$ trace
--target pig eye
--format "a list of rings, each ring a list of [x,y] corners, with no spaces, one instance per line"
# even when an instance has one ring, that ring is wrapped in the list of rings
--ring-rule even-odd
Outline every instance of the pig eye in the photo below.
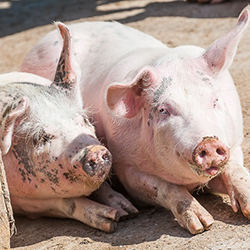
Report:
[[[169,111],[165,108],[160,108],[159,111],[160,114],[169,116],[170,115]]]
[[[35,136],[34,134],[33,141],[33,145],[36,146],[42,146],[46,145],[46,144],[51,142],[51,141],[56,138],[54,137],[56,136],[48,134],[43,130],[39,131]]]
[[[89,125],[90,125],[90,123],[88,119],[84,117],[83,118],[84,124]]]
[[[90,118],[89,119],[86,115],[82,115],[83,121],[83,125],[85,125],[91,127],[92,125]]]

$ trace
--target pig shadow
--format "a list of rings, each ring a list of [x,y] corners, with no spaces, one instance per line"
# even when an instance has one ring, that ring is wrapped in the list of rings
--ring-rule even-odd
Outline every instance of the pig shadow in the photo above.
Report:
[[[174,1],[162,3],[162,2],[155,3],[151,3],[145,6],[144,10],[140,13],[131,17],[124,18],[117,21],[124,23],[133,22],[143,20],[149,17],[160,17],[169,16],[176,17],[199,18],[218,18],[233,17],[237,17],[244,7],[245,7],[249,4],[248,0],[239,0],[237,1],[231,1],[219,4],[212,4],[214,5],[207,4],[203,4],[180,1]]]
[[[163,208],[145,208],[140,210],[139,215],[135,218],[119,222],[117,230],[111,235],[89,227],[78,221],[68,219],[46,218],[42,218],[34,220],[29,218],[16,216],[16,226],[19,233],[11,238],[11,247],[27,247],[41,242],[48,241],[56,237],[64,236],[72,238],[80,239],[79,247],[82,245],[91,247],[91,243],[96,242],[102,242],[110,244],[112,246],[122,246],[138,244],[145,242],[155,241],[159,239],[164,235],[189,239],[193,237],[192,235],[178,225],[171,212]],[[249,223],[247,219],[240,213],[233,213],[231,206],[224,202],[220,196],[208,194],[202,195],[195,196],[201,204],[213,215],[215,222],[218,221],[233,225],[248,225]]]
[[[1,26],[0,33],[0,37],[9,35],[39,26],[51,24],[54,21],[61,21],[63,22],[75,20],[82,18],[88,18],[100,16],[100,19],[106,15],[110,15],[112,16],[104,19],[107,20],[114,20],[123,23],[133,22],[143,20],[148,17],[177,16],[181,16],[191,18],[212,18],[233,17],[237,17],[241,10],[248,4],[248,0],[233,0],[223,3],[223,7],[219,7],[219,5],[215,5],[192,3],[188,3],[182,0],[167,2],[152,2],[143,7],[133,4],[134,7],[122,8],[117,2],[123,2],[115,0],[111,1],[105,0],[101,1],[93,0],[74,0],[70,1],[66,0],[47,0],[39,1],[22,0],[18,1],[0,1],[0,22]],[[99,8],[112,3],[115,5],[116,8]],[[116,14],[115,18],[111,14]],[[118,16],[127,16],[121,18]],[[135,10],[137,14],[133,14]]]

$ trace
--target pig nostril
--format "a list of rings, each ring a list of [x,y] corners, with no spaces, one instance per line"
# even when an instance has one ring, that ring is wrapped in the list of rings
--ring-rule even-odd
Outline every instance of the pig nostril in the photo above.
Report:
[[[94,160],[91,160],[85,161],[83,157],[82,163],[82,167],[83,169],[88,175],[93,176],[95,175],[96,171],[97,164],[96,163]]]
[[[102,157],[102,159],[106,162],[110,161],[109,160],[109,158],[108,154],[104,154]]]
[[[88,163],[89,166],[93,171],[96,165],[96,163],[92,160],[91,159]]]
[[[219,148],[216,150],[216,153],[219,155],[224,155],[225,154],[224,150],[223,150]]]
[[[204,158],[206,155],[207,154],[205,150],[204,150],[200,152],[199,156],[202,158]]]

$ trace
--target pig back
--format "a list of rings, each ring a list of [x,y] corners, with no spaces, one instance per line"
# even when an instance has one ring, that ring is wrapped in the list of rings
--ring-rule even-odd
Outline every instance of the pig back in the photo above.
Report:
[[[79,79],[82,93],[85,99],[85,103],[88,104],[88,96],[91,96],[91,100],[98,100],[101,88],[109,71],[114,65],[131,52],[145,48],[166,48],[166,46],[158,40],[133,28],[126,26],[116,22],[82,22],[84,23],[73,24],[68,26],[72,34],[73,42],[73,51],[80,66],[81,74],[81,79]],[[38,42],[28,54],[21,65],[21,71],[28,72],[53,80],[63,41],[56,30],[49,33]]]

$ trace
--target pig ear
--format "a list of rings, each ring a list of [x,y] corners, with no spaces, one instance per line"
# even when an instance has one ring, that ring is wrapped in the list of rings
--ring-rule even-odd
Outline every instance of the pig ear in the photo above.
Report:
[[[65,92],[70,96],[74,95],[73,96],[73,98],[78,97],[80,96],[80,92],[79,87],[77,83],[77,76],[76,72],[78,73],[78,77],[80,77],[80,73],[79,66],[73,54],[72,47],[72,39],[70,31],[67,27],[67,26],[60,22],[56,22],[55,24],[60,32],[61,35],[63,39],[63,45],[59,61],[57,67],[54,79],[53,85]]]
[[[218,74],[219,72],[229,68],[231,65],[236,52],[237,47],[240,40],[242,36],[243,36],[249,25],[249,12],[250,8],[248,5],[241,13],[238,19],[238,22],[235,28],[230,31],[229,33],[213,42],[210,46],[205,52],[202,57],[206,64],[212,74]]]
[[[139,72],[133,80],[128,84],[114,84],[109,87],[107,93],[107,104],[111,111],[117,116],[128,118],[132,118],[137,115],[137,113],[141,110],[143,103],[143,91],[154,84],[156,80],[156,78],[151,68],[146,68]]]
[[[13,102],[8,104],[2,113],[1,117],[0,136],[1,134],[0,144],[0,148],[2,152],[3,155],[7,154],[11,146],[13,133],[16,120],[24,114],[28,106],[28,101],[27,97],[21,97]]]

